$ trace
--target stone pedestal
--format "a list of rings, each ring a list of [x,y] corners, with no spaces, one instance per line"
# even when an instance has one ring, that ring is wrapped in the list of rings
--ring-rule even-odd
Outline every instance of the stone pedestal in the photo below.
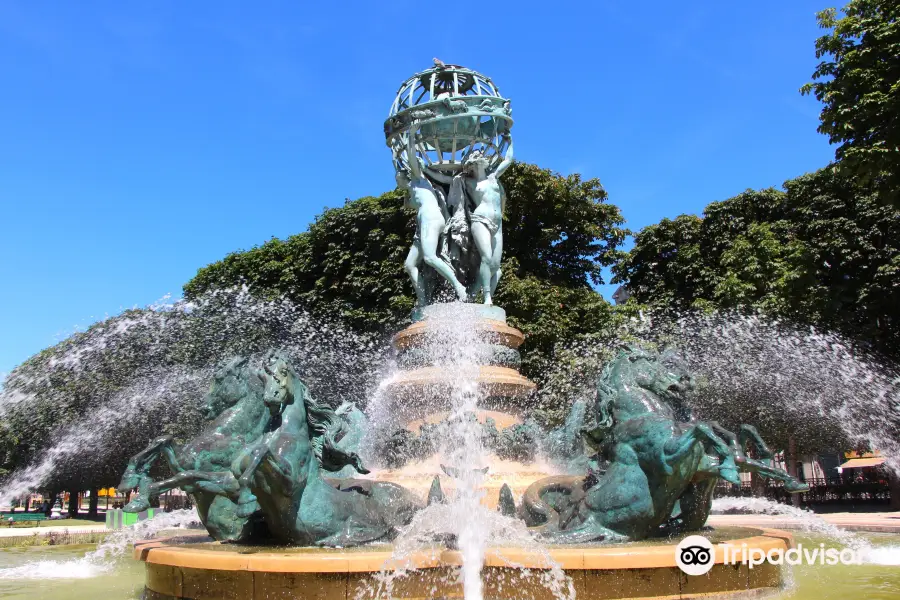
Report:
[[[519,425],[527,418],[528,403],[537,386],[519,373],[520,358],[518,350],[525,340],[522,332],[508,325],[504,309],[494,306],[455,303],[429,306],[413,315],[414,323],[394,336],[393,342],[401,370],[385,387],[398,425],[418,435],[424,424],[434,425],[450,418],[453,406],[453,395],[462,389],[477,394],[477,409],[474,416],[484,424],[489,418],[498,431]],[[488,460],[489,471],[480,487],[484,493],[482,503],[492,508],[497,505],[501,487],[506,483],[518,497],[535,481],[553,471],[547,464],[524,464],[491,456]],[[435,475],[441,475],[441,460],[435,456],[397,468],[380,470],[375,476],[377,480],[397,483],[425,498]],[[446,494],[454,494],[453,480],[445,477],[441,482]],[[454,352],[461,344],[465,360],[459,361]]]
[[[442,400],[462,378],[469,378],[477,383],[480,397],[479,408],[502,413],[505,418],[494,418],[498,427],[504,427],[521,422],[520,416],[526,399],[535,391],[536,385],[519,373],[520,358],[518,348],[525,341],[522,332],[506,324],[506,315],[502,308],[477,304],[454,304],[450,305],[435,305],[419,309],[413,315],[414,323],[394,336],[393,344],[398,354],[398,363],[402,370],[386,387],[386,391],[401,407],[408,422],[434,421],[428,416],[443,412],[448,407]],[[459,338],[439,341],[449,347],[456,343],[474,344],[478,346],[478,362],[463,374],[441,362],[429,348],[438,336],[451,337],[459,332],[447,333],[449,319],[465,320],[466,331]]]
[[[400,563],[387,545],[347,549],[242,547],[237,545],[204,542],[200,535],[194,543],[186,536],[179,539],[136,542],[133,556],[146,564],[145,598],[149,600],[268,600],[306,598],[335,599],[389,597],[401,599],[464,598],[458,570],[463,561],[460,552],[437,547],[416,552]],[[676,542],[596,546],[552,546],[546,549],[492,547],[487,550],[482,574],[485,600],[505,600],[511,596],[553,600],[558,597],[545,583],[540,575],[554,565],[566,571],[578,598],[597,600],[704,598],[756,598],[776,593],[785,583],[780,566],[765,563],[751,569],[745,564],[726,564],[722,545],[765,553],[775,550],[783,552],[794,546],[791,533],[766,529],[736,528],[729,532],[706,532],[716,549],[711,570],[703,576],[686,576],[676,565]],[[401,568],[408,569],[394,580],[389,594],[372,578],[380,572],[388,573]]]

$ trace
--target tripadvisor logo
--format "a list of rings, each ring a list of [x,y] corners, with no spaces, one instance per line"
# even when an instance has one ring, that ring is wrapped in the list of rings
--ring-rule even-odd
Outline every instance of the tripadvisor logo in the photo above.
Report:
[[[696,576],[705,574],[713,567],[715,555],[715,550],[711,542],[703,536],[695,535],[684,538],[677,546],[675,552],[676,564],[681,570],[688,575]]]
[[[721,553],[722,563],[726,565],[745,564],[751,569],[764,563],[783,565],[817,564],[822,565],[857,565],[863,562],[860,552],[852,548],[826,548],[824,544],[811,548],[804,548],[802,544],[786,550],[782,548],[772,548],[767,551],[758,547],[750,547],[746,544],[736,545],[725,543],[719,545],[718,550],[705,536],[693,535],[685,538],[676,546],[675,552],[676,564],[685,574],[694,576],[706,574],[713,566],[717,551]]]

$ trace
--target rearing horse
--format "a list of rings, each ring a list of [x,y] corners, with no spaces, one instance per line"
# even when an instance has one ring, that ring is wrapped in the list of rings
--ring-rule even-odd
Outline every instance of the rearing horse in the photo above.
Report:
[[[810,486],[771,463],[774,455],[753,425],[741,424],[736,435],[713,420],[706,423],[720,436],[727,441],[737,467],[741,472],[754,473],[764,478],[782,481],[784,491],[791,493],[800,493],[808,491]],[[698,529],[704,525],[711,511],[714,492],[718,477],[718,469],[707,454],[698,469],[692,482],[679,498],[675,511],[664,529],[666,533]],[[680,356],[670,349],[660,354],[659,361],[671,369],[684,370]],[[694,412],[685,405],[681,412],[685,421],[695,422]],[[756,454],[756,458],[747,455],[747,448],[753,448]]]
[[[168,435],[158,438],[131,459],[118,486],[120,492],[138,488],[138,494],[124,509],[129,512],[139,512],[150,507],[150,496],[180,487],[194,497],[201,520],[215,540],[243,541],[264,530],[264,522],[257,506],[239,507],[236,502],[241,491],[237,480],[231,472],[232,463],[254,442],[263,436],[277,422],[276,415],[263,401],[264,387],[262,377],[250,367],[246,358],[236,357],[216,372],[210,390],[205,399],[206,417],[211,420],[199,435],[179,448]],[[175,476],[156,482],[149,475],[150,469],[161,456],[166,460]]]
[[[609,539],[641,539],[652,535],[669,519],[675,504],[688,487],[701,467],[714,471],[714,475],[735,483],[740,481],[733,453],[727,444],[705,422],[681,423],[676,418],[671,404],[693,385],[686,373],[669,370],[657,357],[637,348],[631,348],[606,365],[598,382],[595,409],[596,427],[586,433],[610,462],[604,474],[591,474],[578,486],[573,486],[572,477],[560,477],[536,482],[526,492],[523,504],[526,521],[531,525],[539,525],[552,542],[575,543]],[[561,501],[554,508],[544,499],[547,492],[555,492]],[[706,457],[707,446],[720,458],[718,465],[712,465]]]
[[[350,546],[389,537],[400,527],[408,523],[423,502],[399,485],[358,479],[328,480],[321,475],[321,468],[334,473],[351,464],[359,473],[368,473],[355,453],[342,450],[339,443],[345,431],[344,423],[335,411],[315,401],[285,358],[275,353],[264,367],[266,381],[264,403],[281,411],[281,423],[277,430],[267,435],[250,454],[234,465],[242,488],[241,505],[251,506],[254,500],[259,503],[272,535],[286,543],[305,545]]]

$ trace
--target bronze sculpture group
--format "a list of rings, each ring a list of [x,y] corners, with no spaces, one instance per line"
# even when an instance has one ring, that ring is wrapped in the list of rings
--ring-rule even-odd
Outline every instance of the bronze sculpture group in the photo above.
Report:
[[[597,453],[591,460],[592,468],[586,476],[562,476],[536,482],[526,491],[520,512],[528,525],[538,528],[543,536],[557,543],[580,543],[590,541],[623,539],[634,540],[702,527],[709,516],[715,484],[720,479],[739,485],[739,471],[752,472],[784,482],[786,491],[795,493],[809,490],[806,485],[766,461],[774,457],[753,426],[742,425],[738,437],[714,423],[677,417],[694,382],[673,349],[659,353],[638,347],[629,347],[608,363],[598,381],[595,403],[583,416],[582,433]],[[750,447],[761,459],[749,458],[745,451]]]
[[[200,435],[181,446],[162,436],[132,458],[118,488],[137,491],[125,510],[135,512],[146,509],[155,495],[179,486],[195,498],[200,518],[213,538],[223,541],[262,539],[297,545],[351,546],[393,537],[427,502],[397,484],[353,477],[368,472],[356,451],[367,421],[351,404],[334,409],[315,400],[284,354],[273,350],[257,361],[236,357],[216,372],[205,404],[208,420]],[[523,519],[537,535],[553,543],[576,543],[645,538],[701,528],[709,514],[714,487],[719,478],[738,484],[740,470],[783,481],[786,491],[803,492],[807,487],[771,464],[772,454],[753,427],[742,425],[737,436],[716,424],[693,419],[685,407],[693,381],[675,352],[632,347],[623,349],[600,376],[594,401],[576,403],[564,425],[546,434],[532,421],[500,431],[489,421],[482,430],[486,446],[503,459],[529,460],[542,451],[580,474],[548,477],[532,484],[518,506],[508,487],[501,492],[500,511]],[[488,78],[476,72],[436,61],[435,67],[410,77],[401,87],[385,125],[385,137],[392,150],[398,185],[407,192],[407,204],[417,211],[416,234],[406,262],[420,310],[434,300],[434,273],[449,283],[458,301],[471,302],[478,296],[490,306],[500,277],[505,193],[499,178],[513,161],[511,106]],[[425,430],[418,436],[404,430],[386,441],[381,453],[388,464],[420,458],[433,447]],[[518,362],[516,350],[495,346],[492,360],[501,364]],[[173,476],[157,481],[150,473],[158,458],[163,457]],[[436,478],[428,502],[444,498]],[[424,359],[413,348],[401,358],[412,361]],[[749,447],[758,458],[747,457]]]
[[[143,511],[152,495],[179,485],[195,497],[202,521],[215,540],[244,541],[259,537],[297,545],[349,546],[391,538],[426,502],[397,484],[362,479],[326,477],[349,466],[361,473],[368,473],[348,438],[360,439],[345,415],[314,400],[283,354],[270,351],[255,368],[242,358],[230,362],[217,373],[206,401],[212,417],[202,434],[179,449],[167,438],[160,438],[131,460],[119,488],[139,491],[125,510]],[[542,538],[553,543],[580,543],[645,538],[701,528],[709,514],[714,487],[719,478],[737,484],[740,470],[783,481],[788,492],[805,492],[805,485],[769,463],[771,452],[753,428],[745,425],[737,436],[712,423],[675,417],[693,383],[672,350],[660,353],[634,347],[623,349],[601,374],[593,404],[575,415],[580,434],[588,441],[584,457],[590,466],[587,475],[548,477],[533,484],[512,512],[508,500],[500,507],[521,517]],[[153,461],[162,454],[176,475],[157,482],[148,474]],[[747,458],[746,448],[752,447],[760,459]]]
[[[138,491],[124,510],[137,513],[149,506],[150,496],[178,486],[195,497],[201,520],[213,538],[223,541],[245,541],[268,538],[290,544],[347,546],[384,538],[407,522],[422,504],[414,495],[394,484],[351,479],[331,480],[323,477],[322,472],[337,472],[349,465],[361,473],[367,473],[355,451],[345,443],[352,423],[340,412],[315,401],[286,358],[280,352],[268,352],[257,367],[251,367],[245,359],[235,359],[217,372],[207,399],[207,407],[219,406],[223,411],[210,420],[202,433],[179,449],[167,438],[160,438],[130,460],[118,488]],[[176,476],[156,483],[149,474],[151,465],[162,453]]]
[[[513,162],[510,101],[500,97],[490,80],[479,74],[457,66],[438,63],[435,67],[412,77],[408,96],[402,87],[395,106],[398,110],[385,124],[386,137],[392,149],[398,185],[407,192],[408,204],[417,210],[416,235],[405,264],[416,293],[418,307],[427,306],[435,295],[435,283],[424,276],[421,267],[426,265],[449,284],[459,301],[473,301],[480,295],[484,304],[490,305],[499,280],[503,243],[502,222],[505,194],[499,178]]]

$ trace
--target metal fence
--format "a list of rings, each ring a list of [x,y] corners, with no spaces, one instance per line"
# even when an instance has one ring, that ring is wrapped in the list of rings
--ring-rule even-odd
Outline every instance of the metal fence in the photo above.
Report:
[[[866,481],[846,481],[839,478],[810,478],[805,481],[810,487],[810,491],[799,494],[801,505],[844,505],[848,506],[869,505],[889,505],[891,496],[888,480]],[[791,495],[785,491],[782,483],[769,480],[765,482],[764,489],[760,483],[755,487],[763,493],[754,493],[754,485],[749,482],[736,485],[721,481],[716,488],[716,496],[732,496],[747,497],[756,495],[787,504],[791,504]]]

